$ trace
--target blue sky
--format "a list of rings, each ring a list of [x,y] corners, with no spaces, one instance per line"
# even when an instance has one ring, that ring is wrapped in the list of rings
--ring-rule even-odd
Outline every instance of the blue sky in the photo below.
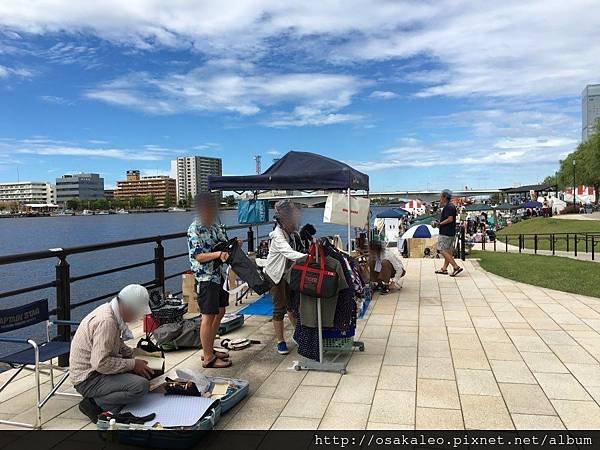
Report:
[[[253,154],[263,154],[263,167],[289,150],[311,151],[343,160],[370,174],[373,190],[480,187],[495,187],[533,183],[556,171],[558,160],[578,144],[581,132],[580,92],[586,84],[600,82],[596,61],[600,60],[600,15],[590,14],[594,1],[444,1],[428,2],[371,0],[287,2],[264,0],[240,0],[228,5],[214,1],[105,0],[99,1],[33,0],[2,0],[0,10],[0,181],[22,180],[51,180],[65,173],[84,171],[101,172],[108,188],[134,167],[149,175],[167,173],[171,158],[193,154],[222,157],[226,174],[248,174],[254,172]]]

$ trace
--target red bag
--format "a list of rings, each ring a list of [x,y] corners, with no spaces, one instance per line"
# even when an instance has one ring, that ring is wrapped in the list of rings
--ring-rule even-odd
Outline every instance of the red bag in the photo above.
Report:
[[[297,263],[292,266],[291,272],[290,285],[291,289],[312,297],[319,298],[323,298],[334,297],[338,291],[338,275],[336,270],[326,266],[326,258],[324,250],[322,246],[313,243],[310,247],[308,255],[303,263]],[[316,258],[317,250],[319,252],[318,263]]]

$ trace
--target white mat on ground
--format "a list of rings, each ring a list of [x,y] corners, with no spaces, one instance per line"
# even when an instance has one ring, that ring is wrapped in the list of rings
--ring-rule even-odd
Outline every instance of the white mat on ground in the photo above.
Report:
[[[149,394],[141,399],[124,407],[122,412],[130,412],[138,417],[145,416],[152,413],[156,413],[156,418],[146,424],[150,426],[158,422],[164,427],[192,426],[197,423],[215,402],[215,400],[210,398],[189,396],[154,394]]]

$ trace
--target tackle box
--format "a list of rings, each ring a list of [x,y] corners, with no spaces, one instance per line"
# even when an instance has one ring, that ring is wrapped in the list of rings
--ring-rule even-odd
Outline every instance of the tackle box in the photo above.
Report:
[[[218,331],[218,335],[223,335],[243,326],[244,322],[244,315],[236,313],[226,313],[222,319]]]
[[[201,440],[205,432],[212,430],[219,420],[222,414],[231,409],[247,396],[249,389],[249,382],[245,380],[207,376],[209,380],[216,384],[229,384],[228,392],[221,398],[216,401],[202,418],[192,426],[160,429],[153,428],[151,424],[147,425],[124,424],[116,423],[111,428],[110,421],[99,419],[96,427],[104,440],[127,445],[132,445],[153,448],[169,448],[178,449],[189,448]],[[151,393],[147,395],[163,395],[156,393]]]

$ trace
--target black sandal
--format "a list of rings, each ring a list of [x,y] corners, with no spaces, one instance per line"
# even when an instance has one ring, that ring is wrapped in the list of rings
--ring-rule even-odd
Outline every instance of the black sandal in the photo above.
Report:
[[[208,362],[203,362],[202,365],[203,368],[210,368],[221,369],[229,367],[233,364],[230,360],[221,360],[215,356]],[[218,361],[224,365],[215,366],[216,362]]]
[[[462,267],[458,267],[458,268],[454,270],[452,274],[449,276],[454,277],[461,273],[464,269]]]
[[[439,269],[441,270],[436,270],[435,273],[437,274],[441,274],[448,275],[448,271],[446,270]]]

